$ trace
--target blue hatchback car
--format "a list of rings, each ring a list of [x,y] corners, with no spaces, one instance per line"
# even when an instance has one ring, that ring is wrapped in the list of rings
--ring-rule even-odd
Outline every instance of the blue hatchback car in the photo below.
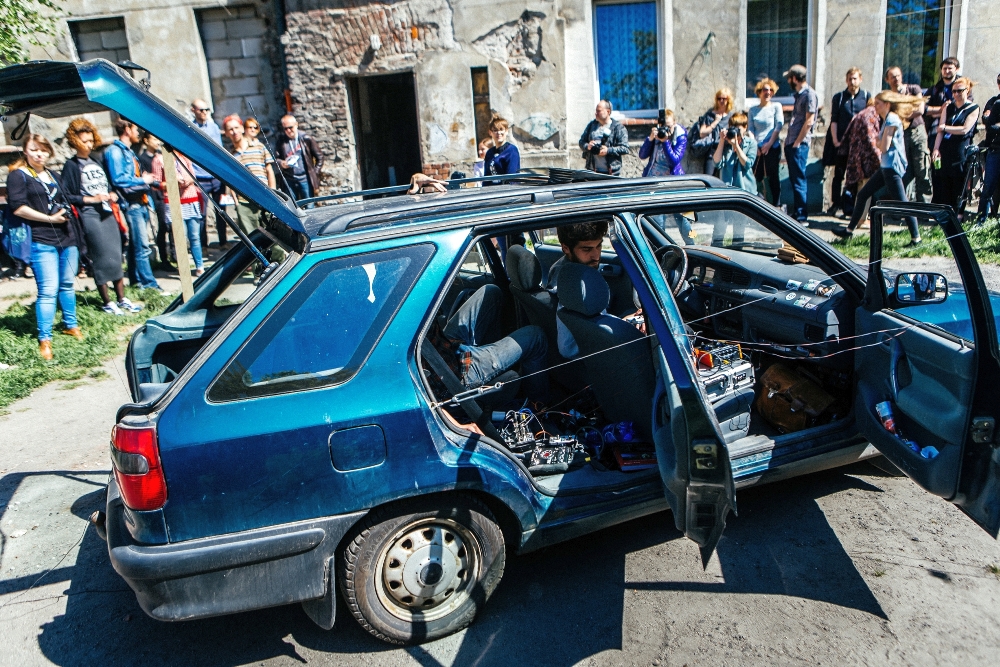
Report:
[[[1000,527],[1000,459],[994,429],[1000,408],[1000,356],[993,305],[972,246],[950,207],[896,203],[872,209],[871,261],[860,266],[760,199],[704,176],[627,180],[554,169],[516,176],[497,186],[415,195],[350,194],[308,210],[262,184],[189,122],[110,62],[82,63],[37,62],[0,69],[0,101],[7,114],[61,116],[109,109],[129,118],[262,207],[261,228],[196,279],[193,297],[177,301],[134,333],[126,356],[133,401],[121,407],[113,430],[106,516],[94,520],[106,532],[111,562],[151,617],[172,622],[298,602],[322,628],[333,627],[338,594],[364,629],[390,643],[414,643],[441,637],[467,626],[501,581],[506,558],[661,510],[710,558],[739,489],[849,463],[881,454],[926,490],[954,502],[994,537]],[[942,229],[951,249],[949,269],[933,274],[882,256],[882,241],[894,219],[905,213]],[[600,230],[587,261],[578,261],[566,229]],[[287,256],[254,283],[254,266],[277,245]]]

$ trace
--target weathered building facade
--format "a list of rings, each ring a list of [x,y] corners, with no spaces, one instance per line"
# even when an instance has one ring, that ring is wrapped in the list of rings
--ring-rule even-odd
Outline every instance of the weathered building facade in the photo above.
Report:
[[[1000,38],[1000,23],[985,0],[222,0],[211,4],[180,0],[165,0],[152,7],[140,0],[67,0],[63,34],[56,47],[32,55],[58,58],[127,57],[151,69],[154,93],[183,110],[196,96],[211,101],[218,121],[229,112],[248,114],[251,106],[271,127],[288,108],[325,151],[324,188],[331,191],[403,183],[414,169],[443,174],[470,170],[491,113],[509,119],[525,166],[582,166],[577,142],[599,99],[609,98],[637,136],[648,131],[659,107],[673,108],[685,126],[710,106],[715,89],[729,87],[742,107],[756,80],[765,75],[780,81],[782,72],[796,62],[804,64],[824,106],[841,87],[848,67],[861,67],[866,89],[880,90],[883,71],[889,65],[901,65],[909,81],[932,85],[941,58],[950,55],[961,59],[963,73],[983,83],[982,99],[991,95],[998,63],[988,45]]]

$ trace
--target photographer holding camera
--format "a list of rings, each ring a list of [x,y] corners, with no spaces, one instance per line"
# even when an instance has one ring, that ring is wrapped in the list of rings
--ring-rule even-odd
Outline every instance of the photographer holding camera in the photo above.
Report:
[[[584,151],[583,156],[586,161],[586,169],[600,173],[617,175],[621,172],[622,156],[629,151],[627,132],[622,124],[611,118],[612,106],[608,100],[600,100],[595,111],[595,120],[590,121],[579,139],[579,146]]]
[[[644,141],[639,151],[639,159],[649,159],[641,175],[655,177],[674,175],[681,175],[685,173],[681,165],[687,146],[687,138],[685,129],[677,124],[672,110],[666,109],[659,110],[658,125],[651,130],[650,134]]]
[[[719,178],[727,184],[745,190],[754,194],[758,193],[756,182],[753,172],[753,168],[757,157],[757,142],[748,129],[748,115],[741,111],[730,115],[727,130],[716,147],[713,159],[719,167]]]
[[[78,268],[80,246],[84,244],[83,234],[68,204],[59,177],[45,167],[54,154],[53,146],[45,137],[38,134],[28,134],[23,145],[23,156],[11,165],[7,180],[8,209],[15,221],[31,227],[31,266],[37,286],[37,298],[35,307],[40,355],[47,360],[52,360],[52,331],[57,301],[63,312],[63,333],[84,340],[76,317],[75,279]]]

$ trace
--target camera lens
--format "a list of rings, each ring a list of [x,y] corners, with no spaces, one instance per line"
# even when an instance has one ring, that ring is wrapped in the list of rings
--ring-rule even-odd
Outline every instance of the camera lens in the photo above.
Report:
[[[735,128],[729,128],[727,131],[727,138],[732,139],[736,138],[737,136],[737,129]]]
[[[665,128],[663,127],[658,127],[657,130],[657,136],[659,139],[663,139],[667,137],[667,132]]]

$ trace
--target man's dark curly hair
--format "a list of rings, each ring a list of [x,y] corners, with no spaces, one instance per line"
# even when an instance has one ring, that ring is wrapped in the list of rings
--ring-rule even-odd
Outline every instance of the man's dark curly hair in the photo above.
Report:
[[[589,241],[600,240],[607,234],[609,225],[606,221],[593,221],[560,226],[556,229],[559,242],[573,251],[578,243],[585,241]]]

